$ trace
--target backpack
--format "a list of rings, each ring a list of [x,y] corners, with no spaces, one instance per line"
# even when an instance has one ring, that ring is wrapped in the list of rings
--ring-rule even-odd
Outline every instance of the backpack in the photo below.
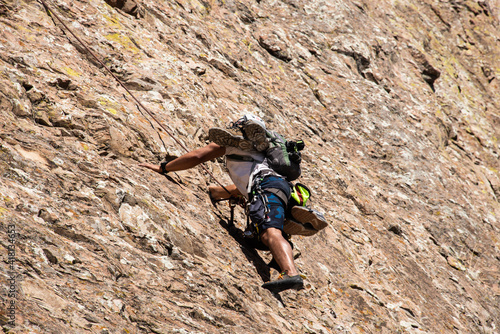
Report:
[[[266,130],[266,136],[269,141],[269,147],[266,151],[266,159],[270,167],[276,172],[284,177],[289,181],[293,181],[300,177],[301,173],[301,153],[300,151],[304,149],[305,145],[302,140],[294,141],[288,141],[281,135],[273,131]]]

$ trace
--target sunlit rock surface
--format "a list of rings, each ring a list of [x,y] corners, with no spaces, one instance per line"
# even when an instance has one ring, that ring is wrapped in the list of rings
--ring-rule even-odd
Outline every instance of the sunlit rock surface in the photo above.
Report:
[[[36,1],[0,0],[0,172],[1,272],[0,324],[11,333],[500,333],[500,147],[500,1],[388,1],[203,0],[149,1],[44,1],[164,126],[163,130],[67,30]],[[307,277],[307,289],[273,295],[259,286],[279,274],[265,265],[272,259],[267,252],[253,249],[240,237],[246,221],[242,208],[235,211],[236,230],[228,227],[229,207],[213,208],[205,190],[216,182],[201,168],[171,174],[170,180],[137,166],[141,162],[156,162],[185,152],[176,140],[191,150],[206,144],[209,127],[223,127],[245,112],[258,114],[274,129],[290,138],[306,140],[301,181],[313,190],[312,206],[325,213],[331,225],[313,237],[293,237],[299,270]],[[230,183],[220,160],[205,164],[221,183]],[[9,305],[15,305],[15,323],[10,321]]]

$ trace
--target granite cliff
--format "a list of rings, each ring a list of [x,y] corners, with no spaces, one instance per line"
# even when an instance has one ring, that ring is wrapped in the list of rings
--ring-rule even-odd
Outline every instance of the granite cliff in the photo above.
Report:
[[[339,0],[181,0],[169,1],[131,0],[47,1],[50,11],[34,0],[0,0],[0,214],[1,272],[0,319],[4,332],[19,333],[500,333],[500,29],[500,4],[498,0],[401,0],[397,1]],[[228,226],[229,208],[212,208],[206,190],[214,181],[201,168],[175,173],[168,179],[138,167],[139,162],[155,162],[184,153],[177,143],[142,109],[53,15],[57,15],[155,116],[172,135],[190,149],[206,145],[209,127],[222,127],[245,112],[258,114],[274,129],[293,139],[305,139],[303,182],[313,189],[312,205],[325,213],[331,225],[313,237],[293,237],[297,266],[307,277],[307,289],[273,295],[259,286],[278,274],[267,266],[269,253],[250,248],[239,234],[246,221],[241,208],[236,211],[236,229]],[[230,183],[220,160],[205,165],[222,183]]]

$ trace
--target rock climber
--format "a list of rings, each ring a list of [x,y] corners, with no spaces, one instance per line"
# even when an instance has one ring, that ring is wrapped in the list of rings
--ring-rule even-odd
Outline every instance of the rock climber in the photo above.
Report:
[[[259,117],[252,115],[246,115],[234,123],[232,127],[239,126],[244,136],[234,134],[227,130],[219,128],[210,128],[209,133],[210,143],[206,146],[194,150],[168,162],[164,162],[159,165],[144,163],[138,165],[164,175],[170,172],[185,170],[225,155],[228,172],[234,184],[223,188],[213,186],[209,188],[212,198],[227,198],[231,196],[243,195],[249,201],[249,216],[256,229],[262,243],[268,247],[281,270],[281,275],[277,280],[265,283],[261,286],[275,293],[290,289],[300,290],[304,288],[303,278],[299,273],[295,265],[291,245],[284,236],[283,229],[285,218],[287,200],[291,194],[291,188],[288,181],[269,167],[265,158],[265,152],[269,145],[266,136],[266,128],[264,123]]]

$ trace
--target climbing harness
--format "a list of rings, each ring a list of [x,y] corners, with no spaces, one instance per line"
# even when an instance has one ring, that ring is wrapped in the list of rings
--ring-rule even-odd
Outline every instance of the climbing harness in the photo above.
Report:
[[[52,11],[45,0],[39,0],[42,4],[50,17],[55,17],[63,26],[80,44],[97,62],[105,68],[105,69],[132,98],[150,117],[176,142],[185,152],[189,152],[188,148],[165,127],[154,115],[149,109],[144,106],[141,102],[124,84],[111,70],[101,59],[97,57],[83,41],[68,27],[54,11]],[[215,177],[212,172],[210,172],[206,166],[200,165],[214,181],[222,187],[226,192],[230,193],[228,189],[219,181]]]
[[[281,200],[286,208],[288,204],[289,198],[285,192],[282,189],[270,187],[262,188],[261,185],[265,177],[274,174],[265,172],[257,175],[254,179],[252,189],[249,195],[250,198],[245,211],[247,218],[247,225],[244,234],[248,238],[260,237],[260,226],[267,219],[270,212],[269,200],[265,192],[273,194]],[[258,212],[264,219],[259,223],[251,221],[250,217],[252,212]]]

